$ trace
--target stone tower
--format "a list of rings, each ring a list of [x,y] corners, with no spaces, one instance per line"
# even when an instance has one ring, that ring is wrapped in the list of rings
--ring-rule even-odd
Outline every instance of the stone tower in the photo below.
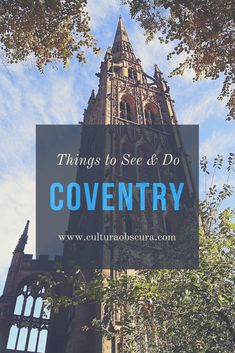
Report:
[[[96,95],[93,89],[89,99],[87,108],[84,113],[84,120],[83,124],[88,125],[145,125],[150,131],[154,124],[159,137],[166,136],[165,130],[167,125],[177,125],[176,117],[174,112],[173,103],[169,93],[169,87],[157,65],[154,68],[153,77],[144,72],[140,60],[136,57],[124,25],[122,18],[120,16],[112,48],[108,47],[100,68],[100,72],[96,74],[99,79],[99,87]],[[91,334],[82,332],[81,326],[88,325],[88,321],[95,317],[102,320],[104,313],[104,308],[99,306],[91,306],[90,303],[87,307],[79,308],[73,319],[73,325],[66,353],[76,352],[79,353],[123,353],[122,346],[122,341],[118,342],[113,338],[109,340],[96,333]],[[106,234],[112,234],[116,229],[110,229],[109,224],[118,224],[120,218],[114,212],[108,219],[107,226],[108,230]],[[188,187],[190,193],[194,189],[189,168],[185,165],[184,172]],[[116,278],[119,276],[119,272],[115,270],[103,269],[104,275]],[[112,324],[114,329],[118,328],[121,319],[118,314],[117,317],[113,318]],[[175,129],[176,135],[174,138],[176,146],[181,147],[180,137]],[[156,224],[158,220],[155,213],[156,223],[153,219],[151,224]],[[94,140],[86,144],[94,144]],[[103,229],[105,229],[105,222],[103,222]],[[139,212],[138,217],[143,217]],[[126,223],[122,230],[125,231]],[[127,273],[132,272],[132,270],[127,270]]]
[[[169,88],[161,72],[155,64],[153,77],[147,74],[143,70],[140,60],[136,58],[121,17],[120,16],[115,37],[112,48],[108,48],[101,66],[100,71],[97,75],[100,79],[98,92],[96,96],[93,90],[92,92],[84,116],[84,124],[140,124],[149,125],[156,124],[160,125],[165,124],[175,124],[176,120],[172,103],[169,93]]]
[[[5,285],[4,291],[0,301],[0,353],[16,352],[67,353],[122,353],[120,342],[108,341],[98,334],[84,333],[82,327],[95,315],[100,319],[103,314],[103,308],[98,306],[84,306],[72,313],[63,311],[59,314],[52,313],[44,307],[43,298],[45,287],[38,279],[38,275],[55,276],[57,264],[63,262],[63,258],[56,257],[53,261],[42,255],[36,260],[24,253],[25,246],[27,242],[29,221],[25,228],[14,252]],[[152,76],[144,72],[140,61],[135,55],[124,25],[120,16],[118,23],[113,46],[108,48],[98,74],[99,80],[99,87],[96,95],[93,90],[89,99],[87,108],[84,113],[84,124],[105,125],[143,125],[147,126],[158,125],[158,130],[164,134],[165,124],[172,125],[177,124],[172,102],[169,92],[169,88],[156,64]],[[185,173],[189,190],[194,190],[189,169],[185,165]],[[176,144],[180,145],[180,136],[175,136]],[[117,275],[112,273],[107,270],[108,275]]]

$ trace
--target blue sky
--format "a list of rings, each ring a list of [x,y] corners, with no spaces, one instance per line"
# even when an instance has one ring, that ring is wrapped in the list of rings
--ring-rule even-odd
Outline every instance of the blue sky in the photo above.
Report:
[[[31,60],[21,64],[7,65],[2,58],[0,65],[0,192],[1,225],[0,238],[2,245],[0,249],[0,290],[10,262],[12,252],[23,229],[27,219],[31,219],[30,232],[30,239],[27,249],[29,253],[34,252],[35,234],[35,124],[75,124],[82,119],[82,115],[91,92],[93,88],[97,90],[98,80],[94,73],[99,71],[101,57],[95,56],[92,52],[88,52],[87,64],[82,64],[72,61],[70,68],[65,70],[59,65],[55,67],[47,67],[43,75],[36,70]],[[144,70],[149,74],[153,74],[153,67],[156,62],[169,83],[172,97],[175,101],[175,109],[179,123],[198,123],[200,127],[200,153],[207,155],[210,159],[219,154],[226,155],[235,151],[235,123],[225,121],[226,113],[225,103],[217,100],[222,84],[221,80],[215,81],[204,80],[196,83],[192,83],[193,74],[189,70],[184,77],[166,78],[180,59],[175,57],[170,63],[165,58],[172,44],[162,45],[156,40],[146,45],[143,33],[138,24],[131,20],[125,7],[120,7],[119,1],[97,0],[88,1],[88,9],[92,19],[91,24],[94,33],[102,50],[102,58],[108,46],[112,45],[119,15],[122,14],[128,33],[137,57],[141,59]],[[217,183],[222,184],[225,176],[222,171],[217,179]],[[231,207],[235,198],[229,200]],[[235,184],[233,175],[230,183]]]

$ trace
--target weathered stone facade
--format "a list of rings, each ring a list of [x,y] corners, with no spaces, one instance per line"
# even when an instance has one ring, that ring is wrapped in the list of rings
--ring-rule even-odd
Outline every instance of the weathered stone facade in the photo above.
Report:
[[[101,64],[100,72],[96,75],[100,78],[99,88],[96,96],[93,90],[84,114],[84,123],[89,124],[123,124],[130,123],[151,125],[149,124],[175,123],[176,120],[172,103],[169,93],[169,88],[156,64],[154,69],[154,73],[152,77],[144,72],[140,60],[136,58],[124,26],[122,19],[120,17],[114,41],[112,48],[108,48],[104,60]],[[133,120],[122,118],[121,105],[122,100],[130,105]],[[148,112],[152,113],[154,118],[151,122]]]

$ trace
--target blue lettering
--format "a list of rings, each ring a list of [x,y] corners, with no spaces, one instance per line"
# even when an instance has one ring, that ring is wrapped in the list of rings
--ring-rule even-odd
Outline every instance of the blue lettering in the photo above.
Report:
[[[175,211],[179,211],[179,202],[182,194],[183,186],[184,188],[184,183],[180,183],[179,186],[178,191],[176,191],[175,184],[173,183],[169,183],[169,184],[172,194],[174,201],[174,209]]]
[[[108,193],[108,188],[114,187],[114,183],[110,182],[106,182],[102,184],[102,209],[106,211],[114,211],[114,206],[112,205],[108,205],[108,200],[113,199],[113,194]]]
[[[142,182],[138,183],[137,181],[136,186],[137,187],[141,188],[140,189],[140,210],[145,210],[145,191],[146,187],[150,187],[148,186],[151,184]]]
[[[92,195],[91,197],[91,192],[88,183],[84,183],[84,188],[86,200],[87,205],[87,209],[90,211],[94,211],[95,209],[97,199],[98,189],[98,183],[94,183],[94,186]]]
[[[53,182],[55,183],[51,184],[50,191],[50,206],[52,210],[56,211],[60,211],[63,207],[63,200],[59,200],[58,204],[57,202],[56,204],[56,199],[55,195],[56,191],[57,188],[57,192],[62,193],[63,191],[63,186],[62,184],[58,182]]]
[[[165,211],[166,209],[166,197],[165,199],[166,192],[166,188],[165,184],[161,183],[153,183],[153,210],[158,210],[158,201],[162,202],[161,203],[161,207],[160,209]],[[159,194],[159,190],[160,188],[160,192]]]
[[[80,208],[80,204],[81,194],[80,186],[78,183],[72,182],[74,183],[70,183],[67,188],[67,208],[72,211],[76,211]],[[73,195],[73,189],[75,193],[74,196],[73,198]],[[73,200],[74,198],[74,203],[73,205]]]
[[[118,207],[119,211],[122,211],[123,209],[123,200],[124,198],[127,210],[131,211],[133,208],[133,185],[132,183],[128,183],[128,191],[126,190],[125,183],[121,182],[119,183],[118,198]]]

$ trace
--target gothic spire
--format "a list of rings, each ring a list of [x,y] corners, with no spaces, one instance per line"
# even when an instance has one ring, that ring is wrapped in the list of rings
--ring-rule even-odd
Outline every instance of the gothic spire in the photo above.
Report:
[[[112,52],[113,54],[114,60],[118,61],[124,59],[135,61],[136,60],[131,43],[130,42],[128,35],[126,31],[124,23],[121,16],[120,15],[119,19],[115,36],[112,48]]]
[[[119,16],[119,19],[117,28],[114,41],[114,44],[120,42],[124,42],[122,41],[128,42],[130,43],[127,32],[126,31],[124,23],[121,16]]]
[[[29,221],[28,219],[26,225],[22,234],[14,251],[14,255],[16,253],[24,253],[25,245],[27,244],[28,236]]]

